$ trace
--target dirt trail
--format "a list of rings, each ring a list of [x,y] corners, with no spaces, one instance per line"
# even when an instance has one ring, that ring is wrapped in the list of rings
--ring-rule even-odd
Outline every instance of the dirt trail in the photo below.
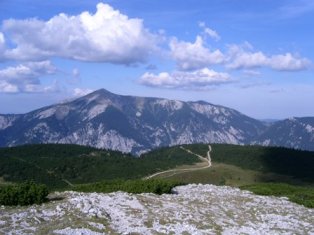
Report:
[[[150,179],[156,176],[167,173],[171,173],[172,172],[173,174],[166,176],[169,177],[184,172],[195,171],[208,168],[211,166],[211,162],[210,153],[212,150],[211,146],[209,145],[208,144],[209,151],[208,149],[207,155],[208,156],[204,157],[191,151],[192,150],[187,149],[182,146],[180,148],[185,151],[191,154],[196,156],[202,161],[207,163],[207,165],[206,166],[190,168],[178,169],[174,169],[158,172],[144,178],[145,179]]]

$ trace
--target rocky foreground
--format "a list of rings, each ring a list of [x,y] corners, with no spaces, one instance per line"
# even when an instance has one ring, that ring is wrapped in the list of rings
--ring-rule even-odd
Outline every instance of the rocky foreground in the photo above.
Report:
[[[258,196],[246,191],[242,191],[236,188],[207,185],[188,185],[174,188],[175,194],[167,195],[142,194],[136,195],[120,192],[108,194],[67,192],[58,193],[54,194],[55,200],[46,204],[27,207],[2,207],[0,213],[0,234],[131,234],[255,234],[314,234],[314,210],[293,203],[284,198]]]

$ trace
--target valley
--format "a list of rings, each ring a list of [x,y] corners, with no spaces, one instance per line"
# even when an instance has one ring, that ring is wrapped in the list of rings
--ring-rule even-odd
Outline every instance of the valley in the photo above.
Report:
[[[103,180],[121,179],[158,178],[176,179],[188,183],[207,183],[233,185],[244,185],[249,183],[270,182],[280,182],[296,184],[314,184],[314,152],[296,150],[276,147],[244,146],[217,144],[199,144],[183,145],[157,149],[146,153],[138,157],[116,151],[97,149],[92,147],[58,144],[41,144],[39,145],[29,145],[10,148],[0,148],[0,177],[7,182],[22,182],[26,180],[33,180],[38,183],[44,183],[52,189],[63,188],[69,188],[73,184],[91,183]]]
[[[45,184],[52,190],[71,190],[76,184],[90,184],[98,182],[119,179],[123,180],[142,179],[160,179],[173,180],[184,183],[197,183],[236,186],[242,186],[260,183],[286,183],[294,185],[314,186],[314,152],[296,150],[276,147],[244,146],[217,144],[199,144],[183,145],[157,149],[146,153],[138,157],[116,151],[99,149],[82,146],[58,144],[41,144],[39,145],[29,145],[10,148],[0,148],[0,176],[2,180],[2,184],[23,182],[29,180]]]

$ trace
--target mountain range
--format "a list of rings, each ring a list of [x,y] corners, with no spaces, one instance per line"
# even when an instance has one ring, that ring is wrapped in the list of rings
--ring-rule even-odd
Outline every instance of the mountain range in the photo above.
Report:
[[[251,118],[233,109],[208,103],[203,101],[187,102],[157,98],[149,98],[130,96],[116,95],[104,89],[101,89],[74,100],[49,106],[23,114],[0,114],[0,146],[13,146],[32,143],[67,143],[91,146],[138,154],[158,147],[192,143],[210,143],[253,144],[269,146],[281,146],[306,150],[314,150],[314,117],[294,118],[276,121],[270,123]]]

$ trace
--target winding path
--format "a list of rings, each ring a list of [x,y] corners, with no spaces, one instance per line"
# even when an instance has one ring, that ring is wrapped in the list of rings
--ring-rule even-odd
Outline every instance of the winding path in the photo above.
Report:
[[[211,160],[210,153],[212,150],[211,146],[209,145],[208,144],[208,149],[207,156],[205,157],[202,156],[191,151],[192,150],[187,149],[182,146],[180,146],[181,149],[191,154],[196,156],[202,161],[207,163],[207,165],[205,166],[194,168],[175,169],[168,170],[155,173],[151,175],[144,178],[145,179],[150,179],[156,176],[167,173],[172,173],[170,172],[174,173],[166,177],[168,177],[181,173],[185,172],[201,170],[201,169],[205,169],[211,167]]]

